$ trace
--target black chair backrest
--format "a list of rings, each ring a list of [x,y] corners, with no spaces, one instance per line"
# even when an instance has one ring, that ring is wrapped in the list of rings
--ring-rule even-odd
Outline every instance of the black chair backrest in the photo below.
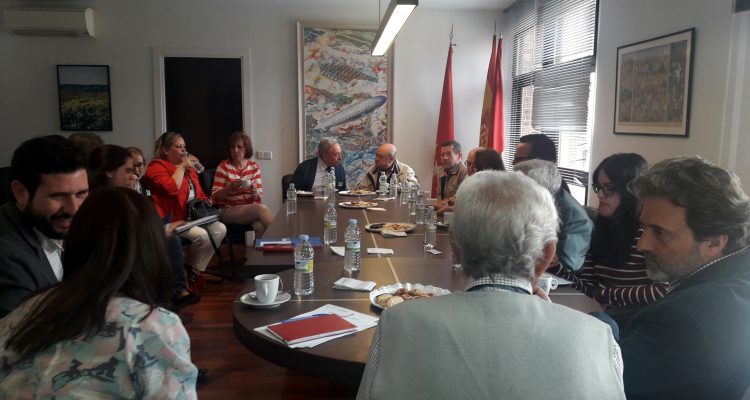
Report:
[[[216,172],[215,167],[210,169],[206,169],[201,173],[198,176],[201,187],[207,196],[211,196],[211,192]]]
[[[12,195],[11,188],[11,167],[0,167],[0,205],[10,201]]]
[[[287,197],[287,190],[292,180],[293,176],[293,174],[288,174],[283,176],[281,181],[282,195],[283,201],[286,201]]]

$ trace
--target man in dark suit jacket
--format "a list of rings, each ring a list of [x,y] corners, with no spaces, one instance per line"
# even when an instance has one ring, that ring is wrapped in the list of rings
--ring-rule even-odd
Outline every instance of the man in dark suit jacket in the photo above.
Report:
[[[11,201],[0,207],[0,319],[18,306],[32,293],[55,284],[62,278],[62,240],[68,232],[73,217],[88,194],[88,185],[84,155],[64,138],[56,135],[36,138],[24,142],[14,153],[11,164],[12,173],[11,190],[13,196]]]
[[[750,384],[750,222],[750,203],[736,175],[695,156],[685,156],[660,162],[632,181],[631,190],[643,204],[640,218],[644,228],[636,248],[646,257],[649,277],[655,281],[669,282],[668,294],[659,301],[650,305],[631,319],[621,336],[625,389],[629,399],[741,399]]]
[[[341,164],[342,158],[342,148],[334,138],[321,138],[318,148],[318,157],[306,160],[299,164],[295,170],[291,181],[297,190],[312,191],[323,187],[326,172],[333,168],[336,179],[336,190],[346,190],[346,181],[345,170]]]

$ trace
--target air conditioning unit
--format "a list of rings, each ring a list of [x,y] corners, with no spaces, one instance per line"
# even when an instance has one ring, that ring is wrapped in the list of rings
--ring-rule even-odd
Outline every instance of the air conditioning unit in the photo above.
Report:
[[[94,12],[92,8],[80,9],[60,9],[56,10],[44,9],[15,9],[11,8],[3,10],[3,18],[4,24],[11,32],[21,35],[52,36],[71,36],[94,37]]]

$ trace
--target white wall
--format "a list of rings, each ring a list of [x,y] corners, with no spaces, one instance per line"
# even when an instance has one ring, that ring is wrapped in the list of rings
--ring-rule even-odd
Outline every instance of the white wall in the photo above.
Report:
[[[747,112],[750,108],[750,95],[746,76],[744,86],[737,88],[750,65],[747,53],[748,13],[732,14],[732,0],[601,0],[598,44],[596,109],[591,161],[591,171],[604,157],[617,152],[636,152],[642,154],[650,163],[682,154],[698,154],[725,167],[735,169],[747,186],[750,181],[750,163],[742,156],[742,162],[730,162],[737,155],[744,155],[743,151],[749,149]],[[696,27],[692,84],[692,97],[689,138],[683,138],[613,135],[614,99],[617,47],[686,29]],[[736,55],[744,49],[744,56]]]
[[[377,24],[377,2],[355,4],[342,8],[326,7],[312,1],[285,7],[273,3],[227,0],[159,0],[36,2],[3,0],[0,7],[42,5],[61,7],[91,7],[95,9],[96,39],[41,37],[22,37],[0,30],[0,165],[8,165],[13,151],[22,141],[41,134],[60,133],[55,64],[105,64],[110,66],[114,131],[101,133],[106,142],[122,145],[135,145],[151,153],[154,140],[154,112],[151,50],[156,47],[249,48],[252,60],[250,109],[251,125],[245,128],[252,133],[255,149],[273,151],[273,160],[260,160],[266,191],[265,201],[275,210],[280,206],[280,178],[297,166],[297,119],[296,20]],[[457,139],[468,148],[477,146],[481,106],[494,22],[502,19],[500,11],[449,11],[418,8],[397,40],[395,60],[394,141],[399,149],[399,158],[413,166],[421,180],[429,182],[450,25],[455,23],[453,81]]]

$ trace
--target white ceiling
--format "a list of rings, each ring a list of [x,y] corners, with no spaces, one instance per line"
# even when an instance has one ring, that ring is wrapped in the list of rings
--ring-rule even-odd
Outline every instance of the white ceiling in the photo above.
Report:
[[[419,0],[418,9],[471,10],[501,10],[506,8],[516,0]],[[383,10],[387,7],[390,0],[238,0],[259,4],[271,5],[285,7],[292,7],[296,5],[314,3],[322,7],[329,7],[359,5],[370,7],[377,7],[379,2],[380,6]]]

